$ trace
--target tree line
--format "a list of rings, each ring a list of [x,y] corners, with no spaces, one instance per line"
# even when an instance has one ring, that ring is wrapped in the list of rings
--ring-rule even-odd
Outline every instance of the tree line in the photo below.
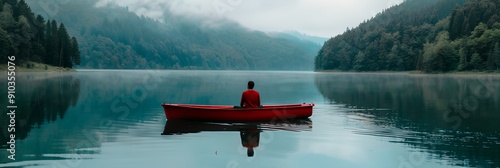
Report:
[[[315,62],[315,70],[327,70],[331,69],[363,71],[379,71],[383,70],[400,71],[419,70],[429,73],[455,71],[495,71],[500,69],[500,58],[498,44],[500,38],[500,1],[489,0],[407,0],[401,4],[392,7],[380,13],[375,17],[362,23],[358,27],[351,29],[329,40],[318,53]]]
[[[58,24],[55,20],[46,20],[40,15],[35,15],[24,0],[0,0],[0,55],[6,56],[9,55],[15,55],[17,60],[22,63],[30,61],[44,63],[50,65],[68,68],[72,68],[75,65],[79,65],[81,61],[80,58],[80,51],[77,39],[74,37],[70,37],[63,23]]]
[[[154,20],[148,17],[140,16],[124,7],[111,3],[96,8],[97,0],[87,0],[85,1],[70,1],[60,6],[57,14],[53,17],[65,23],[69,31],[79,39],[82,58],[80,68],[115,69],[235,69],[251,70],[255,69],[264,70],[313,70],[314,57],[319,47],[314,52],[310,52],[309,47],[281,38],[274,38],[264,33],[250,30],[230,21],[204,19],[175,15],[166,10],[162,20]],[[28,1],[34,10],[43,14],[43,10],[36,1]]]

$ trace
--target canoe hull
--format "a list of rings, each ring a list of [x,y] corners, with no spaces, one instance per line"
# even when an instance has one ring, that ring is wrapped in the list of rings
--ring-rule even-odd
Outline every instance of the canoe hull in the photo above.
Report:
[[[199,105],[177,104],[162,104],[167,120],[187,120],[210,121],[280,121],[288,119],[304,118],[311,117],[314,104],[301,104],[279,105],[273,105],[265,106],[262,108],[234,108],[234,106],[213,106]]]
[[[265,121],[235,122],[230,123],[222,122],[190,121],[192,120],[167,120],[162,135],[177,135],[194,133],[207,132],[240,132],[249,130],[270,131],[291,131],[295,132],[306,131],[312,131],[312,121],[307,118],[303,119],[288,119],[285,121]]]

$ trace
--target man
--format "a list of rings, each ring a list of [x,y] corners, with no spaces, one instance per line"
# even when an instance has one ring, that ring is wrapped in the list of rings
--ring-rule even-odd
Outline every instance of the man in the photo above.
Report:
[[[253,81],[249,81],[247,86],[248,90],[244,91],[241,98],[240,106],[246,108],[258,108],[261,106],[260,101],[260,93],[255,90],[253,90],[254,86],[255,85]]]
[[[259,146],[260,132],[261,131],[256,128],[248,128],[240,130],[240,135],[243,147],[247,148],[247,156],[249,157],[253,157],[254,155],[254,148],[256,148]],[[256,125],[255,127],[257,127]]]

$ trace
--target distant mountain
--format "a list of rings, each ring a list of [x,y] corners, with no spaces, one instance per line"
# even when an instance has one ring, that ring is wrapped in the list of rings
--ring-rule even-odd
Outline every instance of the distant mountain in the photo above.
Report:
[[[318,43],[316,42],[320,42],[321,37],[308,36],[308,35],[297,32],[290,32],[292,33],[284,32],[269,32],[268,35],[275,38],[288,40],[289,41],[302,48],[306,51],[307,55],[311,55],[311,57],[314,57],[318,52],[321,48],[324,43],[327,39],[325,37],[323,42],[322,43]]]
[[[320,45],[323,45],[329,38],[314,36],[309,35],[296,31],[286,31],[282,33],[284,33],[289,34],[298,38],[302,40],[310,41]]]
[[[500,69],[500,50],[498,46],[500,38],[500,1],[495,0],[407,0],[402,3],[381,12],[377,16],[342,34],[328,40],[319,52],[315,61],[315,70],[328,70],[333,69],[344,70],[367,71],[392,70],[396,71],[419,70],[427,72],[439,72],[469,70],[490,71]]]
[[[27,1],[34,11],[47,14],[50,19],[54,18],[64,22],[69,32],[75,33],[81,47],[81,68],[132,69],[142,69],[146,68],[161,69],[234,69],[251,70],[255,69],[262,70],[312,70],[314,58],[307,46],[302,46],[287,39],[271,37],[262,32],[249,30],[234,22],[226,20],[209,20],[179,16],[166,12],[164,16],[165,20],[160,22],[143,16],[138,16],[127,8],[112,4],[101,7],[95,7],[96,0],[68,1],[56,5],[57,11],[46,11],[46,3],[38,1],[29,0]]]

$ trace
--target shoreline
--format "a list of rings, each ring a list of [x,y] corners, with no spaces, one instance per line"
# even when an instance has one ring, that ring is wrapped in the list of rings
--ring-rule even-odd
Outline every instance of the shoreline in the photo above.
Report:
[[[61,73],[73,72],[77,72],[76,69],[59,67],[49,65],[41,63],[33,62],[28,62],[20,65],[16,65],[15,67],[15,71],[21,73],[30,72],[35,73],[42,72]],[[0,71],[6,71],[9,69],[8,68],[7,64],[0,64]],[[27,67],[29,64],[30,68]]]
[[[313,72],[324,73],[344,73],[349,74],[347,73],[358,74],[398,74],[419,75],[423,75],[427,76],[438,75],[453,75],[451,76],[458,75],[467,75],[496,76],[500,76],[500,72],[496,71],[497,72],[490,72],[470,71],[456,71],[440,73],[425,73],[422,71],[416,71],[418,70],[410,71],[350,71],[330,70],[322,70],[320,71],[315,71]]]
[[[471,71],[456,71],[441,73],[425,73],[422,71],[415,70],[411,71],[352,71],[330,70],[322,70],[318,71],[305,71],[303,72],[326,73],[331,73],[354,74],[401,74],[414,75],[433,76],[437,75],[460,76],[468,76],[472,75],[485,76],[500,76],[500,71],[491,72]],[[170,70],[174,71],[178,70],[185,71],[189,71],[191,70],[177,69],[78,69],[57,67],[44,64],[43,63],[29,62],[29,64],[34,65],[31,69],[26,67],[27,63],[20,66],[16,66],[16,72],[23,73],[29,73],[27,74],[36,73],[72,73],[90,71],[110,71],[133,70],[141,71],[158,70],[163,70],[167,71]],[[7,71],[7,64],[0,64],[0,71]],[[243,70],[246,71],[277,71],[275,70]],[[217,71],[235,71],[233,70],[214,70]],[[277,70],[280,71],[297,71],[295,70]],[[211,70],[205,70],[208,71],[213,71]]]

